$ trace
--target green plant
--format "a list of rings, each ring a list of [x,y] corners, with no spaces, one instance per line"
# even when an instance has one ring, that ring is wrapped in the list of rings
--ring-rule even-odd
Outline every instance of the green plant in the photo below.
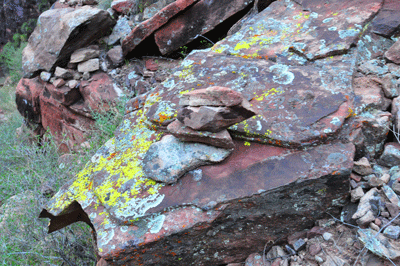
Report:
[[[4,46],[2,51],[0,54],[0,64],[5,65],[6,70],[11,78],[12,83],[17,83],[22,76],[22,52],[24,48],[25,48],[27,44],[24,40],[24,35],[16,34],[14,42],[9,42]]]
[[[183,59],[184,58],[188,55],[188,47],[186,46],[183,46],[181,47],[180,48],[179,54],[180,53]]]

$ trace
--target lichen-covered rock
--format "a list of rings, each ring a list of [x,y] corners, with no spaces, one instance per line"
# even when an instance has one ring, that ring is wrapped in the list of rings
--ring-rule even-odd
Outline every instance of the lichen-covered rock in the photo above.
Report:
[[[109,31],[115,23],[107,11],[87,6],[76,9],[71,8],[57,9],[52,9],[42,13],[38,20],[38,24],[29,39],[27,47],[23,51],[23,68],[25,77],[31,77],[41,71],[53,71],[56,66],[63,66],[67,64],[72,53],[79,48],[83,48],[102,36]],[[79,38],[73,37],[79,35]]]
[[[159,141],[152,144],[146,153],[143,159],[143,166],[145,177],[157,181],[169,184],[177,182],[178,179],[186,173],[203,165],[222,162],[232,151],[198,143],[183,142],[171,135],[166,135]]]
[[[400,144],[392,142],[393,143],[386,143],[384,149],[383,153],[380,158],[379,162],[380,164],[388,167],[392,167],[398,165],[400,165]]]

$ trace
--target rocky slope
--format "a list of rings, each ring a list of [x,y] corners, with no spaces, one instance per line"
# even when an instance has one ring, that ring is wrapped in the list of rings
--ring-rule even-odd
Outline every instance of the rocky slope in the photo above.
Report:
[[[136,94],[126,105],[125,119],[108,142],[97,153],[79,174],[53,197],[40,216],[50,218],[49,232],[55,231],[77,221],[84,221],[95,230],[100,263],[114,265],[221,265],[244,262],[249,254],[264,251],[264,243],[301,239],[305,244],[304,236],[293,237],[292,233],[311,228],[316,220],[332,215],[339,217],[344,205],[343,220],[360,226],[359,235],[368,248],[383,257],[395,260],[399,258],[394,242],[399,236],[388,231],[398,230],[399,193],[397,172],[400,151],[389,129],[398,130],[398,106],[400,69],[398,33],[400,5],[394,1],[375,0],[366,2],[357,0],[327,1],[230,1],[179,0],[161,3],[147,20],[140,22],[140,14],[133,13],[134,3],[127,1],[114,1],[109,12],[86,6],[44,12],[24,52],[24,76],[17,88],[18,108],[39,135],[48,127],[67,151],[84,142],[93,120],[90,110],[107,111],[121,94]],[[155,59],[118,68],[126,58],[145,53],[170,55],[199,38],[212,39],[217,30],[230,30],[228,35],[208,49],[193,51],[168,74]],[[382,237],[383,251],[371,246],[368,236],[381,229],[387,231]],[[303,258],[306,265],[328,263],[328,258]],[[111,44],[122,43],[106,52],[98,42]],[[301,250],[297,245],[290,264],[295,265],[302,260],[294,258]],[[347,207],[350,191],[355,207]],[[103,37],[111,26],[115,28],[108,38]],[[252,265],[258,255],[253,255],[246,265]],[[309,241],[307,251],[315,243]]]

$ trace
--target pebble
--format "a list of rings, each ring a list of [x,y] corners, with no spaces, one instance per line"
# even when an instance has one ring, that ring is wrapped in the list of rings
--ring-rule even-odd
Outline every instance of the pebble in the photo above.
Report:
[[[318,244],[311,244],[308,249],[309,254],[312,256],[314,256],[321,252],[322,249],[320,245]]]
[[[372,221],[369,225],[370,228],[375,231],[379,231],[380,230],[379,226],[378,226],[374,223]]]
[[[390,238],[394,239],[398,239],[400,235],[400,227],[398,226],[388,225],[390,226],[387,226],[385,230],[383,232],[384,235]]]
[[[383,183],[387,184],[388,183],[390,179],[390,175],[386,173],[384,174],[379,178],[381,179]]]
[[[317,256],[313,257],[315,258],[315,262],[316,261],[319,263],[323,263],[324,261],[321,257]]]
[[[297,240],[293,245],[295,251],[299,251],[304,249],[306,246],[306,242],[301,238]]]
[[[357,188],[351,191],[351,202],[355,202],[357,201],[365,194],[362,188],[361,187],[357,187]]]
[[[326,233],[322,233],[324,234],[322,235],[324,240],[327,241],[328,241],[332,238],[332,234],[328,232],[324,232]]]

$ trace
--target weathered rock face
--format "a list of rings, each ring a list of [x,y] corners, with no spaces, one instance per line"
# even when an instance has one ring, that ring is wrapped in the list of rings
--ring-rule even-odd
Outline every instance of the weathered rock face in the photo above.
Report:
[[[107,11],[85,6],[78,9],[69,8],[49,10],[43,13],[39,18],[38,24],[29,39],[28,45],[23,52],[23,68],[25,77],[31,77],[40,71],[44,70],[49,72],[54,70],[55,66],[65,66],[68,62],[72,53],[79,48],[83,48],[109,31],[115,23]]]
[[[50,218],[49,231],[55,231],[77,220],[86,222],[95,230],[99,257],[111,265],[218,265],[243,262],[248,254],[263,251],[265,242],[286,238],[291,232],[310,227],[315,220],[329,213],[335,215],[348,196],[349,179],[355,157],[360,160],[354,170],[366,175],[375,173],[377,168],[363,162],[380,158],[391,166],[397,164],[398,146],[393,150],[385,143],[393,115],[399,122],[395,83],[400,76],[400,69],[395,63],[389,64],[383,59],[385,53],[395,42],[376,33],[379,25],[394,23],[376,21],[380,10],[390,10],[390,1],[383,5],[383,0],[348,0],[323,2],[314,0],[284,1],[274,2],[262,12],[252,14],[237,25],[238,30],[209,49],[190,53],[167,79],[151,91],[130,101],[123,121],[112,138],[96,153],[82,171],[53,197],[41,216]],[[157,42],[173,32],[185,33],[189,42],[192,37],[189,28],[179,22],[201,6],[206,14],[199,16],[200,20],[219,11],[216,1],[194,1],[190,4],[184,0],[173,3],[133,30],[121,45],[126,55],[145,39],[154,35],[158,45],[168,53],[169,43]],[[369,194],[352,185],[352,201],[361,201],[356,219],[359,224],[368,225],[375,221],[375,208],[364,195],[378,197],[378,186],[385,190],[383,178],[369,177],[368,185],[375,187]],[[102,99],[94,97],[104,82],[100,80],[87,92],[83,81],[78,89],[85,101],[71,104],[68,108],[78,113],[75,108],[87,104],[94,105]],[[226,110],[246,101],[252,115],[242,115],[241,122],[216,124],[232,115],[239,117],[245,110],[235,113]],[[205,96],[204,89],[217,86],[227,88],[226,93]],[[150,62],[144,66],[148,69],[158,69]],[[179,45],[180,40],[171,38],[171,45]],[[136,74],[132,72],[127,79],[130,84]],[[219,17],[229,17],[230,8]],[[215,114],[211,124],[208,120],[211,112]],[[146,72],[139,66],[137,73]],[[31,102],[34,97],[26,93]]]

